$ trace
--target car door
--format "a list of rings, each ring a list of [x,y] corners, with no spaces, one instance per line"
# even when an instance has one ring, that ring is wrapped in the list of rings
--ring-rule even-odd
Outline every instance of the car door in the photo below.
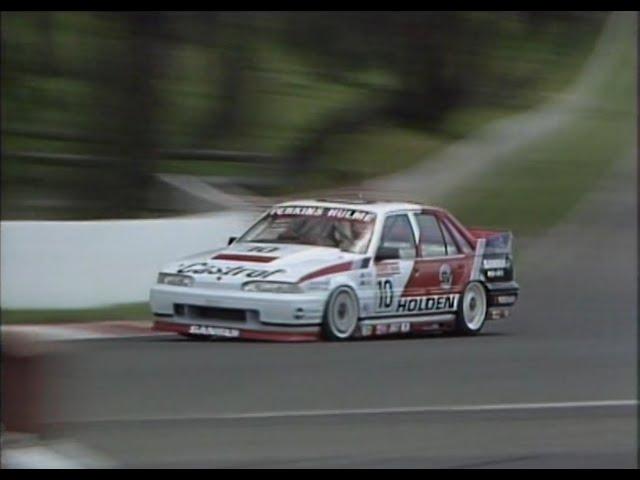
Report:
[[[373,316],[394,316],[397,310],[399,299],[403,294],[408,280],[413,271],[416,254],[416,240],[414,227],[407,213],[393,213],[385,217],[378,248],[397,250],[398,258],[382,259],[376,258],[374,266],[375,270],[376,290]]]
[[[464,287],[469,274],[470,265],[466,255],[457,245],[448,229],[439,219],[435,213],[427,211],[412,214],[418,233],[417,255],[412,273],[409,278],[403,296],[410,297],[418,297],[418,301],[407,302],[407,310],[423,313],[442,313],[456,310],[460,292]]]
[[[447,261],[451,266],[453,275],[451,281],[451,293],[462,293],[470,279],[475,258],[475,252],[467,242],[458,234],[453,226],[448,222],[446,217],[436,215],[442,230],[447,250]]]

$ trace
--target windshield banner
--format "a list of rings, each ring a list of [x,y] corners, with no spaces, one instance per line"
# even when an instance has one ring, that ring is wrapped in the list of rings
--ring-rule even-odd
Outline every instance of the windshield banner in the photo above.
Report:
[[[269,215],[281,216],[310,216],[334,218],[341,219],[368,222],[374,221],[375,217],[375,213],[360,210],[337,208],[314,207],[306,206],[288,206],[286,207],[277,207],[272,209],[269,213]]]

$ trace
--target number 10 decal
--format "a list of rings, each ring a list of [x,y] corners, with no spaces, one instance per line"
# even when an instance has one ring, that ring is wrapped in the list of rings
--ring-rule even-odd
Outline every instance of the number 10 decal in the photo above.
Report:
[[[389,279],[386,279],[377,281],[378,291],[378,310],[385,310],[390,308],[393,304],[393,282]]]

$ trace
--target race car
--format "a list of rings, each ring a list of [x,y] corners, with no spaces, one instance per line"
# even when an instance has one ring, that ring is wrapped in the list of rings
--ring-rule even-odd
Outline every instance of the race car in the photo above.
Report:
[[[300,200],[276,205],[267,211],[240,238],[230,237],[227,247],[198,254],[167,265],[160,273],[150,292],[151,309],[156,318],[153,328],[192,337],[295,341],[324,339],[331,340],[439,332],[472,335],[479,333],[487,320],[505,318],[518,299],[519,287],[514,277],[512,248],[513,238],[511,232],[467,228],[445,209],[410,203],[330,200]]]

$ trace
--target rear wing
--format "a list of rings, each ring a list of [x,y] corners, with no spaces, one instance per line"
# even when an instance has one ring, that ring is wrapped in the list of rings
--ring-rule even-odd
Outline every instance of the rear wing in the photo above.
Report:
[[[477,229],[470,229],[469,232],[477,239],[484,239],[485,241],[484,254],[508,254],[512,253],[513,239],[512,233],[508,231],[497,231]]]
[[[471,229],[470,232],[477,240],[484,240],[484,247],[481,252],[480,274],[489,285],[499,282],[510,282],[514,280],[514,273],[512,253],[513,241],[513,236],[511,232],[507,231],[495,231],[475,229]]]

